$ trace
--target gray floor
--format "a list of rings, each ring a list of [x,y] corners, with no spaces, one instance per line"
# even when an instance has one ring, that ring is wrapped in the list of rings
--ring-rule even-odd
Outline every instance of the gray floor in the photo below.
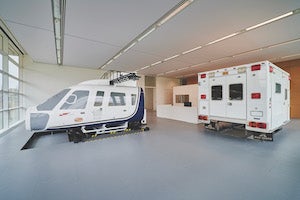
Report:
[[[274,136],[274,142],[263,142],[229,137],[205,131],[201,126],[171,120],[155,118],[151,112],[148,120],[151,130],[147,132],[76,144],[72,143],[64,143],[42,146],[32,149],[19,151],[33,133],[25,131],[23,124],[0,139],[0,199],[6,200],[23,199],[44,199],[64,199],[81,200],[102,199],[124,200],[131,199],[142,200],[213,199],[223,200],[260,199],[274,199],[300,200],[300,120],[293,120]]]

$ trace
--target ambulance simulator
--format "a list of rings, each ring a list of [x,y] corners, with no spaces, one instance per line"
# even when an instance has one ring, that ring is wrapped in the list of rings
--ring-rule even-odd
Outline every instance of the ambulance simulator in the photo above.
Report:
[[[263,61],[254,63],[237,66],[211,71],[198,73],[198,78],[199,91],[198,100],[198,121],[208,127],[218,130],[221,122],[244,125],[246,130],[263,133],[272,133],[277,130],[290,121],[290,74],[268,61]]]

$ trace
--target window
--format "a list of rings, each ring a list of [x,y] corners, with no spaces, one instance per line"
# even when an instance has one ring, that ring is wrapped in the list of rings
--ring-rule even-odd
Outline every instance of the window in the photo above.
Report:
[[[70,90],[71,89],[65,89],[63,90],[57,94],[53,96],[47,100],[43,103],[37,106],[37,110],[40,111],[46,110],[50,110],[54,109],[54,108],[62,99]]]
[[[9,74],[15,77],[19,77],[19,70],[18,66],[16,66],[13,62],[9,61],[9,66],[8,70]]]
[[[3,129],[3,112],[0,111],[0,130]]]
[[[135,105],[136,99],[136,94],[131,94],[131,105]]]
[[[75,91],[70,95],[66,101],[62,106],[60,109],[84,109],[86,106],[89,94],[89,91],[83,90],[78,90],[76,91]]]
[[[211,89],[211,96],[212,100],[222,100],[222,86],[220,85],[216,85],[218,86],[212,86]]]
[[[229,99],[232,100],[243,100],[243,84],[233,84],[229,85]]]
[[[111,92],[109,103],[109,106],[121,106],[125,105],[125,93],[123,93]]]
[[[189,95],[177,95],[175,96],[176,102],[177,103],[182,103],[189,102]]]
[[[21,78],[22,72],[20,66],[21,61],[22,57],[20,57],[21,53],[7,37],[0,30],[0,50],[1,48],[0,55],[0,129],[6,129],[10,127],[24,118],[24,108],[22,104],[23,100],[23,95],[21,90],[23,82]]]
[[[275,89],[275,93],[279,93],[280,95],[281,91],[281,84],[277,83],[276,82]]]
[[[15,123],[19,120],[19,109],[13,109],[9,110],[9,114],[8,112],[9,118],[9,125],[11,125]]]
[[[3,108],[3,96],[2,81],[2,73],[0,73],[0,110],[4,109]]]
[[[9,92],[14,92],[18,93],[19,89],[19,81],[17,79],[9,77],[8,84],[8,88]]]
[[[19,107],[19,97],[18,93],[9,93],[8,98],[8,108],[15,108]]]
[[[102,91],[97,91],[96,96],[95,102],[94,105],[95,107],[100,106],[102,106],[103,102],[104,92]]]
[[[0,50],[4,49],[3,48],[3,38],[1,34],[0,36]]]
[[[3,64],[2,63],[3,57],[1,53],[0,56],[0,70],[3,70],[3,65],[2,67]],[[2,85],[2,82],[1,83]]]
[[[15,51],[14,49],[11,45],[8,51],[9,53],[9,58],[13,60],[18,64],[19,64],[19,56],[17,52],[16,53],[16,49]]]
[[[4,109],[3,108],[3,92],[1,90],[0,95],[0,110]],[[0,123],[1,123],[1,122],[0,121]]]

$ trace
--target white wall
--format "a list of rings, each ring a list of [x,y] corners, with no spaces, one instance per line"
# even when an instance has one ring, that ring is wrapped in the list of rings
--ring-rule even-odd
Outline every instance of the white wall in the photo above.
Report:
[[[157,117],[165,118],[170,119],[187,122],[190,123],[198,124],[198,108],[196,107],[185,107],[181,106],[163,105],[158,105],[157,108]]]
[[[156,80],[156,104],[154,105],[172,104],[173,102],[173,87],[181,85],[180,84],[180,80],[178,79],[173,78],[157,77]]]
[[[179,106],[179,105],[183,106],[183,103],[176,103],[176,100],[175,95],[189,95],[189,100],[192,104],[192,107],[198,107],[198,84],[191,84],[193,85],[189,85],[177,86],[173,88],[173,105]]]
[[[54,65],[34,62],[32,60],[29,56],[25,56],[24,59],[23,71],[23,75],[24,85],[23,85],[25,97],[25,107],[27,107],[41,103],[47,99],[61,90],[70,86],[75,85],[82,81],[94,79],[99,79],[102,72],[99,70],[78,68],[74,67]]]

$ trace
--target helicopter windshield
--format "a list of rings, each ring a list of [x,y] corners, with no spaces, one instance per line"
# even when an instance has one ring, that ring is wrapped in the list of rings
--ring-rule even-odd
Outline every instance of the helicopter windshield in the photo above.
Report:
[[[63,90],[50,98],[43,103],[37,106],[37,110],[40,111],[53,110],[53,109],[62,99],[70,90],[71,89],[65,89]]]

